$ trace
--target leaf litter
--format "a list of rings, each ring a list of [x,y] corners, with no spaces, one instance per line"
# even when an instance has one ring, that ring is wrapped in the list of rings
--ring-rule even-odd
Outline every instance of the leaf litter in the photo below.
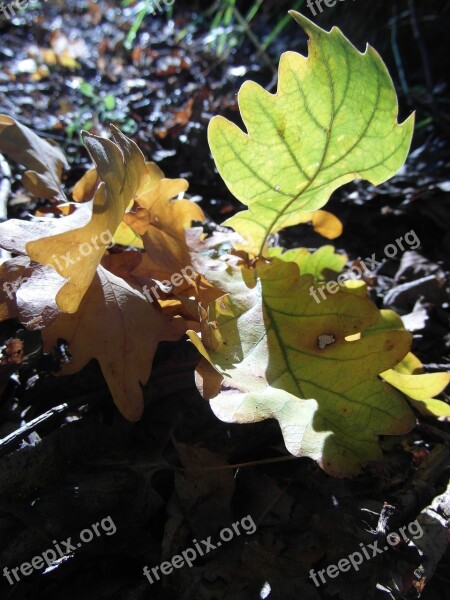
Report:
[[[58,566],[60,592],[51,592],[47,581],[32,582],[35,597],[55,597],[74,588],[86,597],[95,582],[100,594],[116,597],[124,587],[141,598],[146,586],[135,566],[168,560],[192,541],[211,534],[246,514],[254,514],[260,528],[255,538],[239,539],[189,570],[183,569],[164,580],[165,594],[175,598],[186,592],[196,598],[225,597],[254,598],[269,580],[272,595],[318,597],[322,592],[308,584],[308,570],[320,562],[325,566],[372,539],[367,532],[368,507],[373,531],[388,513],[386,533],[429,504],[444,483],[442,472],[448,460],[446,425],[426,420],[400,443],[389,437],[382,441],[385,463],[373,463],[356,479],[333,480],[307,459],[249,466],[223,472],[222,482],[228,494],[219,496],[215,482],[221,480],[220,472],[205,471],[204,481],[188,474],[201,466],[236,464],[286,456],[278,430],[272,421],[240,427],[217,422],[192,385],[192,369],[197,360],[193,350],[180,343],[160,344],[153,361],[152,378],[147,383],[148,355],[134,356],[127,344],[116,348],[118,319],[96,312],[96,304],[104,294],[113,314],[118,314],[122,295],[138,307],[129,314],[132,319],[142,308],[158,310],[136,294],[136,276],[141,284],[157,268],[162,279],[173,268],[159,262],[144,266],[130,258],[120,265],[122,253],[111,252],[101,259],[107,266],[116,260],[125,286],[99,266],[92,280],[98,292],[86,303],[88,329],[79,331],[72,315],[56,316],[41,350],[36,351],[18,322],[7,321],[6,338],[25,339],[25,350],[30,357],[17,380],[7,383],[3,409],[5,433],[65,400],[69,408],[23,437],[18,436],[9,449],[20,447],[2,467],[3,524],[9,532],[2,559],[7,565],[18,565],[46,544],[33,538],[33,522],[56,513],[57,526],[45,533],[60,536],[105,515],[89,503],[93,497],[103,510],[112,510],[122,535],[109,543],[107,568],[100,576],[97,564],[104,559],[103,548],[94,548],[91,555],[77,556],[75,564]],[[345,223],[344,235],[351,229],[345,214],[361,205],[353,220],[367,214],[367,227],[354,228],[337,243],[355,258],[362,247],[379,248],[374,234],[381,222],[387,223],[386,244],[396,238],[396,210],[414,226],[422,219],[421,240],[444,223],[432,209],[438,202],[419,203],[420,194],[428,193],[436,199],[443,190],[425,176],[418,179],[418,191],[402,193],[425,167],[413,161],[401,175],[377,189],[353,184],[358,196],[342,198],[343,210],[335,211]],[[188,144],[180,140],[187,127],[189,140],[196,139],[195,118],[207,97],[210,115],[222,112],[220,106],[233,103],[227,91],[217,100],[206,87],[199,89],[190,117],[178,113],[186,104],[180,103],[160,140],[172,142],[164,147],[152,138],[149,127],[140,131],[136,140],[146,157],[155,160],[177,148],[176,166],[172,165],[171,176],[187,175],[194,192],[207,200],[201,206],[217,218],[230,199],[217,201],[206,192],[214,174],[194,177]],[[116,367],[129,363],[131,371],[123,367],[122,374],[144,384],[142,392],[147,407],[142,419],[127,431],[108,400],[109,393],[95,364],[89,363],[92,345],[83,339],[93,339],[105,349],[97,356],[105,379],[121,377]],[[420,564],[420,557],[399,547],[387,554],[381,570],[368,563],[362,581],[356,586],[351,576],[341,575],[335,590],[342,598],[359,598],[373,592],[369,577],[379,576],[379,598],[398,587],[398,569]],[[448,355],[445,298],[438,300],[425,288],[423,299],[430,318],[423,334],[416,337],[414,351],[439,370]],[[162,77],[183,76],[197,61],[186,59],[185,49],[161,51],[140,47],[133,52],[132,67],[138,66],[143,80],[148,79],[155,61],[155,73]],[[382,300],[388,287],[395,287],[399,263],[394,260],[381,271],[370,294]],[[73,365],[58,378],[49,375],[68,341],[77,356],[76,368],[87,365],[78,375],[71,374]],[[45,108],[40,114],[28,111],[29,123],[54,135],[64,122],[73,122],[73,113],[60,113],[50,129]],[[7,502],[23,496],[31,518],[14,522]],[[145,320],[152,324],[150,331],[136,329],[133,339],[150,339],[157,334],[156,323],[171,311],[161,303],[162,313]],[[208,246],[207,257],[190,253],[191,262],[211,261],[227,252],[227,241]],[[201,283],[196,281],[176,300],[192,318],[185,301],[203,294]],[[445,242],[434,244],[427,266],[436,261],[445,274]],[[187,264],[186,245],[177,243],[171,261],[179,266]],[[73,221],[85,228],[93,211],[88,200],[83,213]],[[121,79],[121,65],[117,61],[104,79],[110,83]],[[25,203],[16,205],[22,213],[35,210],[28,195]],[[398,283],[417,278],[415,273],[402,271]],[[104,135],[107,129],[94,118],[94,133]],[[146,99],[134,114],[144,116],[150,107]],[[391,515],[382,505],[387,497],[397,508]],[[75,173],[81,176],[88,165],[76,160]],[[380,197],[386,210],[384,214],[372,205]],[[208,227],[220,240],[220,229],[209,220]],[[208,302],[219,297],[213,286],[208,293]],[[50,308],[49,322],[59,310],[57,303]],[[129,90],[139,90],[143,82],[132,81]],[[72,506],[76,511],[61,510],[61,500]],[[71,164],[76,153],[73,143],[68,153]],[[403,577],[403,587],[412,590],[412,582]],[[58,193],[53,174],[49,191]],[[13,547],[18,532],[23,532],[17,549]],[[121,35],[107,17],[106,26]],[[134,218],[128,217],[129,227],[138,227]],[[203,510],[209,515],[211,530],[206,525]],[[24,298],[23,305],[29,305],[33,292]],[[412,501],[410,489],[420,490]],[[400,295],[394,308],[402,309]],[[123,382],[114,398],[123,394]],[[288,230],[279,236],[296,235]],[[10,269],[23,268],[21,261]],[[64,280],[54,283],[57,291]],[[173,471],[175,465],[187,471]]]

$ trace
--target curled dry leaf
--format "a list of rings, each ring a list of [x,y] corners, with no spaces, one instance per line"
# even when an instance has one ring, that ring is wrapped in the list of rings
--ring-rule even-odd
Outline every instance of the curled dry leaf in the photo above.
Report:
[[[143,244],[140,237],[145,231],[150,219],[148,212],[143,209],[131,210],[135,203],[133,199],[127,208],[130,212],[125,213],[123,221],[119,225],[114,235],[114,243],[126,246],[131,246],[143,249]],[[77,202],[84,202],[93,198],[96,190],[101,181],[96,168],[90,168],[75,185],[72,192],[73,199]],[[164,178],[164,174],[154,162],[145,162],[148,174],[141,182],[141,186],[136,193],[136,197],[143,193],[156,187],[160,180]]]
[[[67,199],[61,187],[61,177],[63,169],[69,169],[67,161],[63,153],[53,142],[44,140],[38,137],[33,131],[6,115],[0,113],[0,152],[27,168],[22,178],[23,185],[37,197],[66,203]]]
[[[75,202],[84,202],[93,198],[95,190],[97,186],[100,182],[96,168],[89,169],[75,185],[72,191],[72,197]]]
[[[180,277],[182,271],[177,272],[177,285],[171,286],[171,275],[167,275],[168,279],[164,280],[158,279],[160,271],[154,269],[154,264],[145,253],[133,251],[123,253],[107,255],[102,259],[102,265],[114,274],[121,277],[132,286],[142,290],[146,289],[154,304],[159,306],[166,316],[180,316],[190,323],[186,328],[198,328],[193,322],[199,320],[199,304],[207,304],[220,296],[224,293],[212,285],[202,276],[189,267],[185,272],[186,277]]]
[[[33,261],[52,267],[60,275],[67,280],[57,294],[56,299],[57,305],[62,312],[72,313],[76,311],[94,276],[98,265],[113,237],[114,233],[121,222],[127,206],[148,177],[148,173],[143,156],[137,146],[116,129],[112,128],[114,142],[84,133],[84,141],[95,163],[102,182],[96,190],[93,201],[85,203],[69,216],[42,222],[28,222],[13,220],[0,224],[0,246],[15,253],[28,255]],[[32,274],[29,284],[39,286],[40,282]],[[36,310],[41,312],[46,308],[36,303]]]
[[[187,246],[185,229],[192,225],[192,221],[204,221],[205,217],[203,211],[193,202],[183,199],[173,199],[184,193],[188,187],[188,182],[183,179],[161,179],[156,187],[150,190],[140,193],[135,201],[149,212],[150,216],[148,226],[143,236],[144,248],[151,262],[156,278],[165,279],[172,274],[191,264],[191,260]]]

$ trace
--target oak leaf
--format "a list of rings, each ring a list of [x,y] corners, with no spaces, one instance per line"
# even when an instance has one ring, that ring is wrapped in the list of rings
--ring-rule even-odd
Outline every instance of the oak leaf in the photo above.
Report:
[[[198,381],[200,388],[210,402],[213,411],[222,421],[248,423],[275,417],[279,422],[287,449],[296,456],[308,456],[316,460],[329,473],[336,476],[350,476],[358,473],[367,461],[381,459],[378,435],[406,433],[415,425],[414,417],[403,396],[378,378],[378,374],[398,364],[407,353],[411,342],[411,335],[402,330],[378,331],[354,341],[348,341],[348,337],[365,331],[377,323],[379,310],[367,299],[342,290],[318,305],[309,293],[314,280],[310,275],[300,276],[297,265],[274,260],[272,265],[259,264],[255,270],[227,268],[220,276],[221,286],[230,293],[210,304],[204,320],[202,342],[195,332],[189,332],[191,339],[216,372],[202,363],[201,372],[206,379]]]
[[[433,397],[442,393],[450,382],[450,374],[445,372],[426,373],[420,360],[410,352],[393,368],[381,373],[380,377],[405,395],[412,407],[416,409],[421,415],[432,417],[450,417],[450,404]],[[381,310],[379,320],[373,330],[405,330],[402,320],[393,310]]]
[[[414,119],[413,114],[401,125],[397,124],[398,106],[394,85],[384,64],[375,50],[369,46],[363,55],[335,27],[328,33],[297,12],[291,11],[292,16],[310,37],[308,58],[292,51],[284,53],[280,61],[278,91],[273,95],[255,82],[246,81],[238,93],[239,107],[247,133],[221,116],[214,117],[209,124],[208,139],[218,170],[231,192],[249,208],[228,219],[224,224],[232,227],[246,239],[248,250],[258,255],[262,254],[268,236],[286,227],[302,223],[302,213],[316,210],[325,205],[334,190],[357,178],[365,179],[376,185],[386,181],[398,171],[406,159],[413,131]]]
[[[64,202],[68,201],[61,187],[61,177],[63,169],[69,169],[67,161],[63,153],[53,142],[42,139],[27,127],[17,122],[13,118],[0,113],[0,152],[5,154],[15,161],[23,165],[27,169],[22,178],[23,185],[37,197]]]
[[[78,372],[92,359],[97,359],[116,405],[125,418],[131,421],[139,420],[143,410],[143,398],[141,385],[146,383],[150,375],[153,357],[159,342],[163,340],[176,341],[184,332],[184,327],[178,321],[171,321],[165,317],[138,291],[119,278],[100,266],[76,313],[59,315],[55,322],[43,330],[44,349],[49,352],[55,347],[58,339],[63,339],[68,342],[72,359],[70,363],[63,365],[61,374],[70,374]]]
[[[13,219],[0,225],[0,246],[10,251],[27,256],[35,262],[52,267],[61,276],[67,280],[58,292],[56,298],[57,307],[63,312],[72,313],[76,311],[96,272],[97,267],[122,219],[127,207],[139,188],[143,186],[149,176],[143,155],[135,144],[112,126],[113,141],[84,133],[84,141],[96,166],[102,182],[96,190],[92,201],[84,203],[72,214],[66,217],[38,222],[27,222]],[[36,287],[42,283],[32,274],[28,285]],[[45,302],[35,306],[38,314],[43,313],[46,308]]]
[[[293,262],[298,266],[302,275],[308,274],[312,275],[316,281],[323,281],[327,272],[340,273],[349,258],[345,255],[337,254],[333,246],[325,245],[314,252],[310,252],[305,248],[296,248],[285,251],[281,248],[270,248],[268,253],[270,257],[275,257],[284,261]]]
[[[159,279],[165,279],[172,274],[191,264],[191,260],[186,242],[186,229],[191,226],[193,221],[205,221],[205,216],[200,207],[193,202],[182,198],[174,199],[178,196],[182,196],[188,187],[188,182],[183,179],[168,179],[162,178],[155,188],[139,193],[136,199],[137,203],[149,212],[149,223],[145,232],[142,237],[145,250],[153,266],[154,276]]]

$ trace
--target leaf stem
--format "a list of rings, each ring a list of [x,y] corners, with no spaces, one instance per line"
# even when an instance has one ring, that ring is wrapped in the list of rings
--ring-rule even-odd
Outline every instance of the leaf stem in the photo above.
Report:
[[[220,466],[221,467],[196,467],[176,468],[177,470],[184,471],[214,471],[227,470],[267,464],[289,461],[298,459],[300,457],[289,455],[270,459],[266,459],[258,461],[251,461],[237,464]]]

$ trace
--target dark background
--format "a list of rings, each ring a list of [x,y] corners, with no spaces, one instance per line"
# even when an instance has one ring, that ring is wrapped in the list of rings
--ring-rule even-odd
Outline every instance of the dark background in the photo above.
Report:
[[[376,587],[387,582],[392,571],[400,577],[407,598],[418,597],[409,578],[421,559],[413,549],[402,546],[367,564],[358,573],[342,574],[336,584],[315,588],[308,577],[309,568],[321,569],[376,539],[368,530],[395,531],[415,518],[448,485],[450,432],[446,424],[426,419],[404,439],[383,440],[385,463],[371,466],[355,480],[333,480],[307,458],[206,473],[195,471],[199,466],[218,466],[276,459],[286,455],[277,423],[269,421],[251,426],[226,425],[215,418],[195,388],[193,369],[199,357],[189,344],[161,344],[145,394],[146,411],[138,424],[126,423],[115,409],[97,364],[93,363],[72,377],[54,377],[47,357],[39,356],[40,336],[25,338],[29,359],[15,382],[2,372],[4,387],[0,402],[0,439],[13,434],[12,440],[0,443],[0,568],[18,566],[46,549],[111,514],[118,532],[91,543],[44,575],[37,571],[12,588],[0,575],[0,600],[158,600],[254,600],[267,580],[272,587],[268,600],[338,598],[345,600],[400,598]],[[201,205],[213,227],[241,208],[218,177],[206,141],[207,124],[212,116],[220,113],[239,123],[236,94],[244,79],[252,79],[275,92],[278,57],[285,49],[307,53],[306,36],[293,21],[279,27],[292,2],[265,0],[246,30],[234,11],[227,16],[225,2],[176,2],[168,14],[146,15],[129,46],[125,43],[143,5],[76,1],[37,3],[9,22],[0,17],[0,109],[62,146],[72,166],[64,181],[68,192],[90,164],[78,134],[83,128],[104,136],[112,122],[136,141],[148,158],[157,161],[168,177],[188,177],[191,197]],[[373,1],[345,0],[317,15],[316,23],[327,29],[336,24],[362,52],[369,41],[385,60],[398,91],[401,121],[415,109],[417,116],[412,152],[400,174],[377,189],[358,181],[335,193],[327,207],[344,221],[344,235],[334,243],[352,259],[363,253],[381,253],[385,245],[412,228],[420,236],[421,247],[409,266],[397,259],[386,264],[370,294],[379,307],[387,306],[386,296],[401,285],[439,271],[445,283],[439,288],[420,291],[429,318],[425,327],[415,333],[413,349],[431,372],[450,366],[450,297],[448,288],[450,237],[449,97],[448,92],[450,3],[436,0]],[[259,525],[254,537],[239,538],[219,552],[150,586],[141,573],[144,565],[152,567],[202,539],[250,513]],[[26,219],[47,204],[24,193],[20,183],[21,168],[11,164],[12,176],[0,172],[12,185],[7,216]],[[428,600],[449,598],[447,551],[422,597]],[[306,225],[281,233],[280,242],[286,246],[320,247],[325,242]],[[59,30],[79,67],[71,68],[59,57],[55,64],[47,64],[39,49],[53,47]],[[414,309],[419,293],[396,295],[393,307],[404,315]],[[18,323],[0,324],[2,343],[16,331]],[[32,433],[19,428],[40,415],[47,415]],[[253,4],[239,1],[234,4],[244,19]],[[261,54],[258,49],[278,27],[279,31]],[[115,108],[107,108],[106,97],[114,97]],[[47,413],[64,402],[69,408]],[[305,4],[301,12],[312,17]]]

